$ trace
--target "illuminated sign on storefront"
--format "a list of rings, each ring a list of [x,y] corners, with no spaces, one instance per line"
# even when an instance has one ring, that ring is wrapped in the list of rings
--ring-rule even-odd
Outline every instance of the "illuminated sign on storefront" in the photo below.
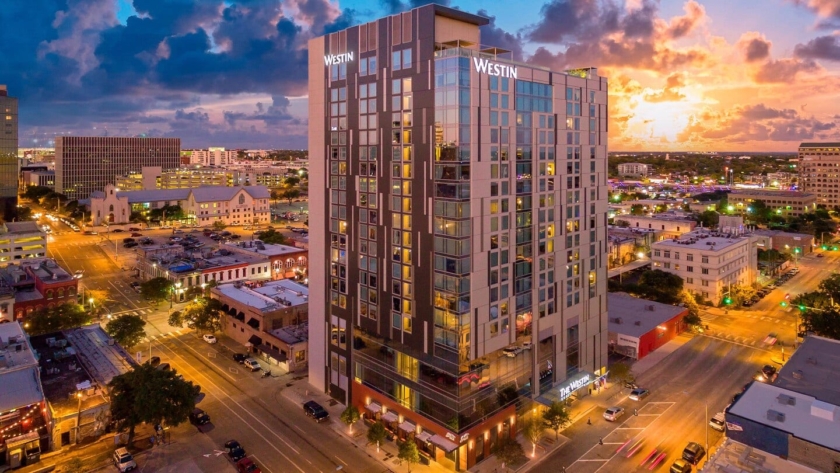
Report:
[[[477,58],[473,58],[474,65],[477,72],[500,77],[517,79],[517,68],[510,66],[492,62],[486,59]]]
[[[561,400],[564,400],[570,396],[574,392],[578,389],[588,385],[591,381],[591,376],[587,373],[581,377],[573,380],[569,383],[559,388],[559,392]]]
[[[343,54],[333,55],[328,55],[324,56],[326,66],[330,66],[336,64],[351,62],[354,60],[354,52],[348,52]]]

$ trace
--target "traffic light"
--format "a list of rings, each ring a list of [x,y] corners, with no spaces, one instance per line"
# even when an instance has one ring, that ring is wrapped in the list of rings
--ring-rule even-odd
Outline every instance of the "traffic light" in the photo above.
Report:
[[[731,297],[727,296],[728,297],[725,297],[723,301],[725,303],[723,304],[729,305],[733,302],[732,301]]]
[[[787,307],[788,304],[787,301],[783,301],[780,303],[781,307]]]
[[[800,253],[801,250],[800,247],[795,247],[794,251],[796,252],[794,253],[798,253],[796,254]]]
[[[806,310],[806,306],[802,305],[799,305],[799,310],[803,312],[807,311]]]
[[[823,250],[827,250],[828,248],[828,246],[826,245],[822,245],[821,248]]]

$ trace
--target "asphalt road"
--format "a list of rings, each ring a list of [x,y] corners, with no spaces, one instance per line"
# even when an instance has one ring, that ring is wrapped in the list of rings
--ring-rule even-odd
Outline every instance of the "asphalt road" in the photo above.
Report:
[[[731,400],[764,364],[770,363],[770,353],[764,350],[703,336],[696,336],[660,363],[639,377],[637,381],[641,386],[651,390],[651,395],[639,402],[628,400],[629,389],[615,399],[615,404],[625,408],[627,414],[617,422],[608,422],[603,418],[601,409],[591,411],[591,426],[584,418],[563,432],[571,441],[546,459],[539,467],[541,471],[560,471],[563,466],[569,473],[592,472],[620,472],[649,471],[653,460],[664,454],[653,471],[667,471],[673,461],[680,457],[687,443],[693,441],[705,445],[708,432],[708,445],[715,445],[723,435],[707,426],[706,413],[711,417],[724,409]],[[633,409],[638,409],[638,416],[633,415]],[[638,443],[639,449],[632,449]]]

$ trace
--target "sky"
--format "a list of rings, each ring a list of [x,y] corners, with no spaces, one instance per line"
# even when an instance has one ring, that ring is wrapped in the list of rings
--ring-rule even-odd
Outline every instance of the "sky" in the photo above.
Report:
[[[20,102],[20,148],[49,147],[57,135],[181,137],[183,148],[218,146],[230,148],[306,148],[307,122],[307,41],[311,38],[428,3],[418,0],[5,0],[0,11],[0,80]],[[488,17],[491,23],[482,28],[482,43],[509,49],[517,60],[557,70],[595,66],[609,81],[609,151],[794,151],[801,141],[837,140],[840,113],[840,0],[443,0],[438,3]]]

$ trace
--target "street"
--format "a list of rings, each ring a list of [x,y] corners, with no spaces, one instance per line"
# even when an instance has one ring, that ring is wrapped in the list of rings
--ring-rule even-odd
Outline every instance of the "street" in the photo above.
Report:
[[[611,405],[624,407],[627,413],[616,423],[605,421],[602,408],[596,408],[562,433],[572,440],[538,466],[543,471],[559,471],[565,466],[567,472],[626,472],[647,470],[654,461],[664,454],[657,466],[664,471],[675,459],[680,458],[687,443],[693,441],[705,446],[707,432],[709,447],[718,442],[723,434],[708,428],[707,411],[709,418],[721,411],[764,364],[771,363],[769,351],[703,336],[695,336],[690,341],[637,379],[638,385],[651,391],[651,395],[641,401],[633,401],[628,398],[629,390],[624,388],[612,401]],[[638,416],[634,415],[633,409],[638,409]]]

